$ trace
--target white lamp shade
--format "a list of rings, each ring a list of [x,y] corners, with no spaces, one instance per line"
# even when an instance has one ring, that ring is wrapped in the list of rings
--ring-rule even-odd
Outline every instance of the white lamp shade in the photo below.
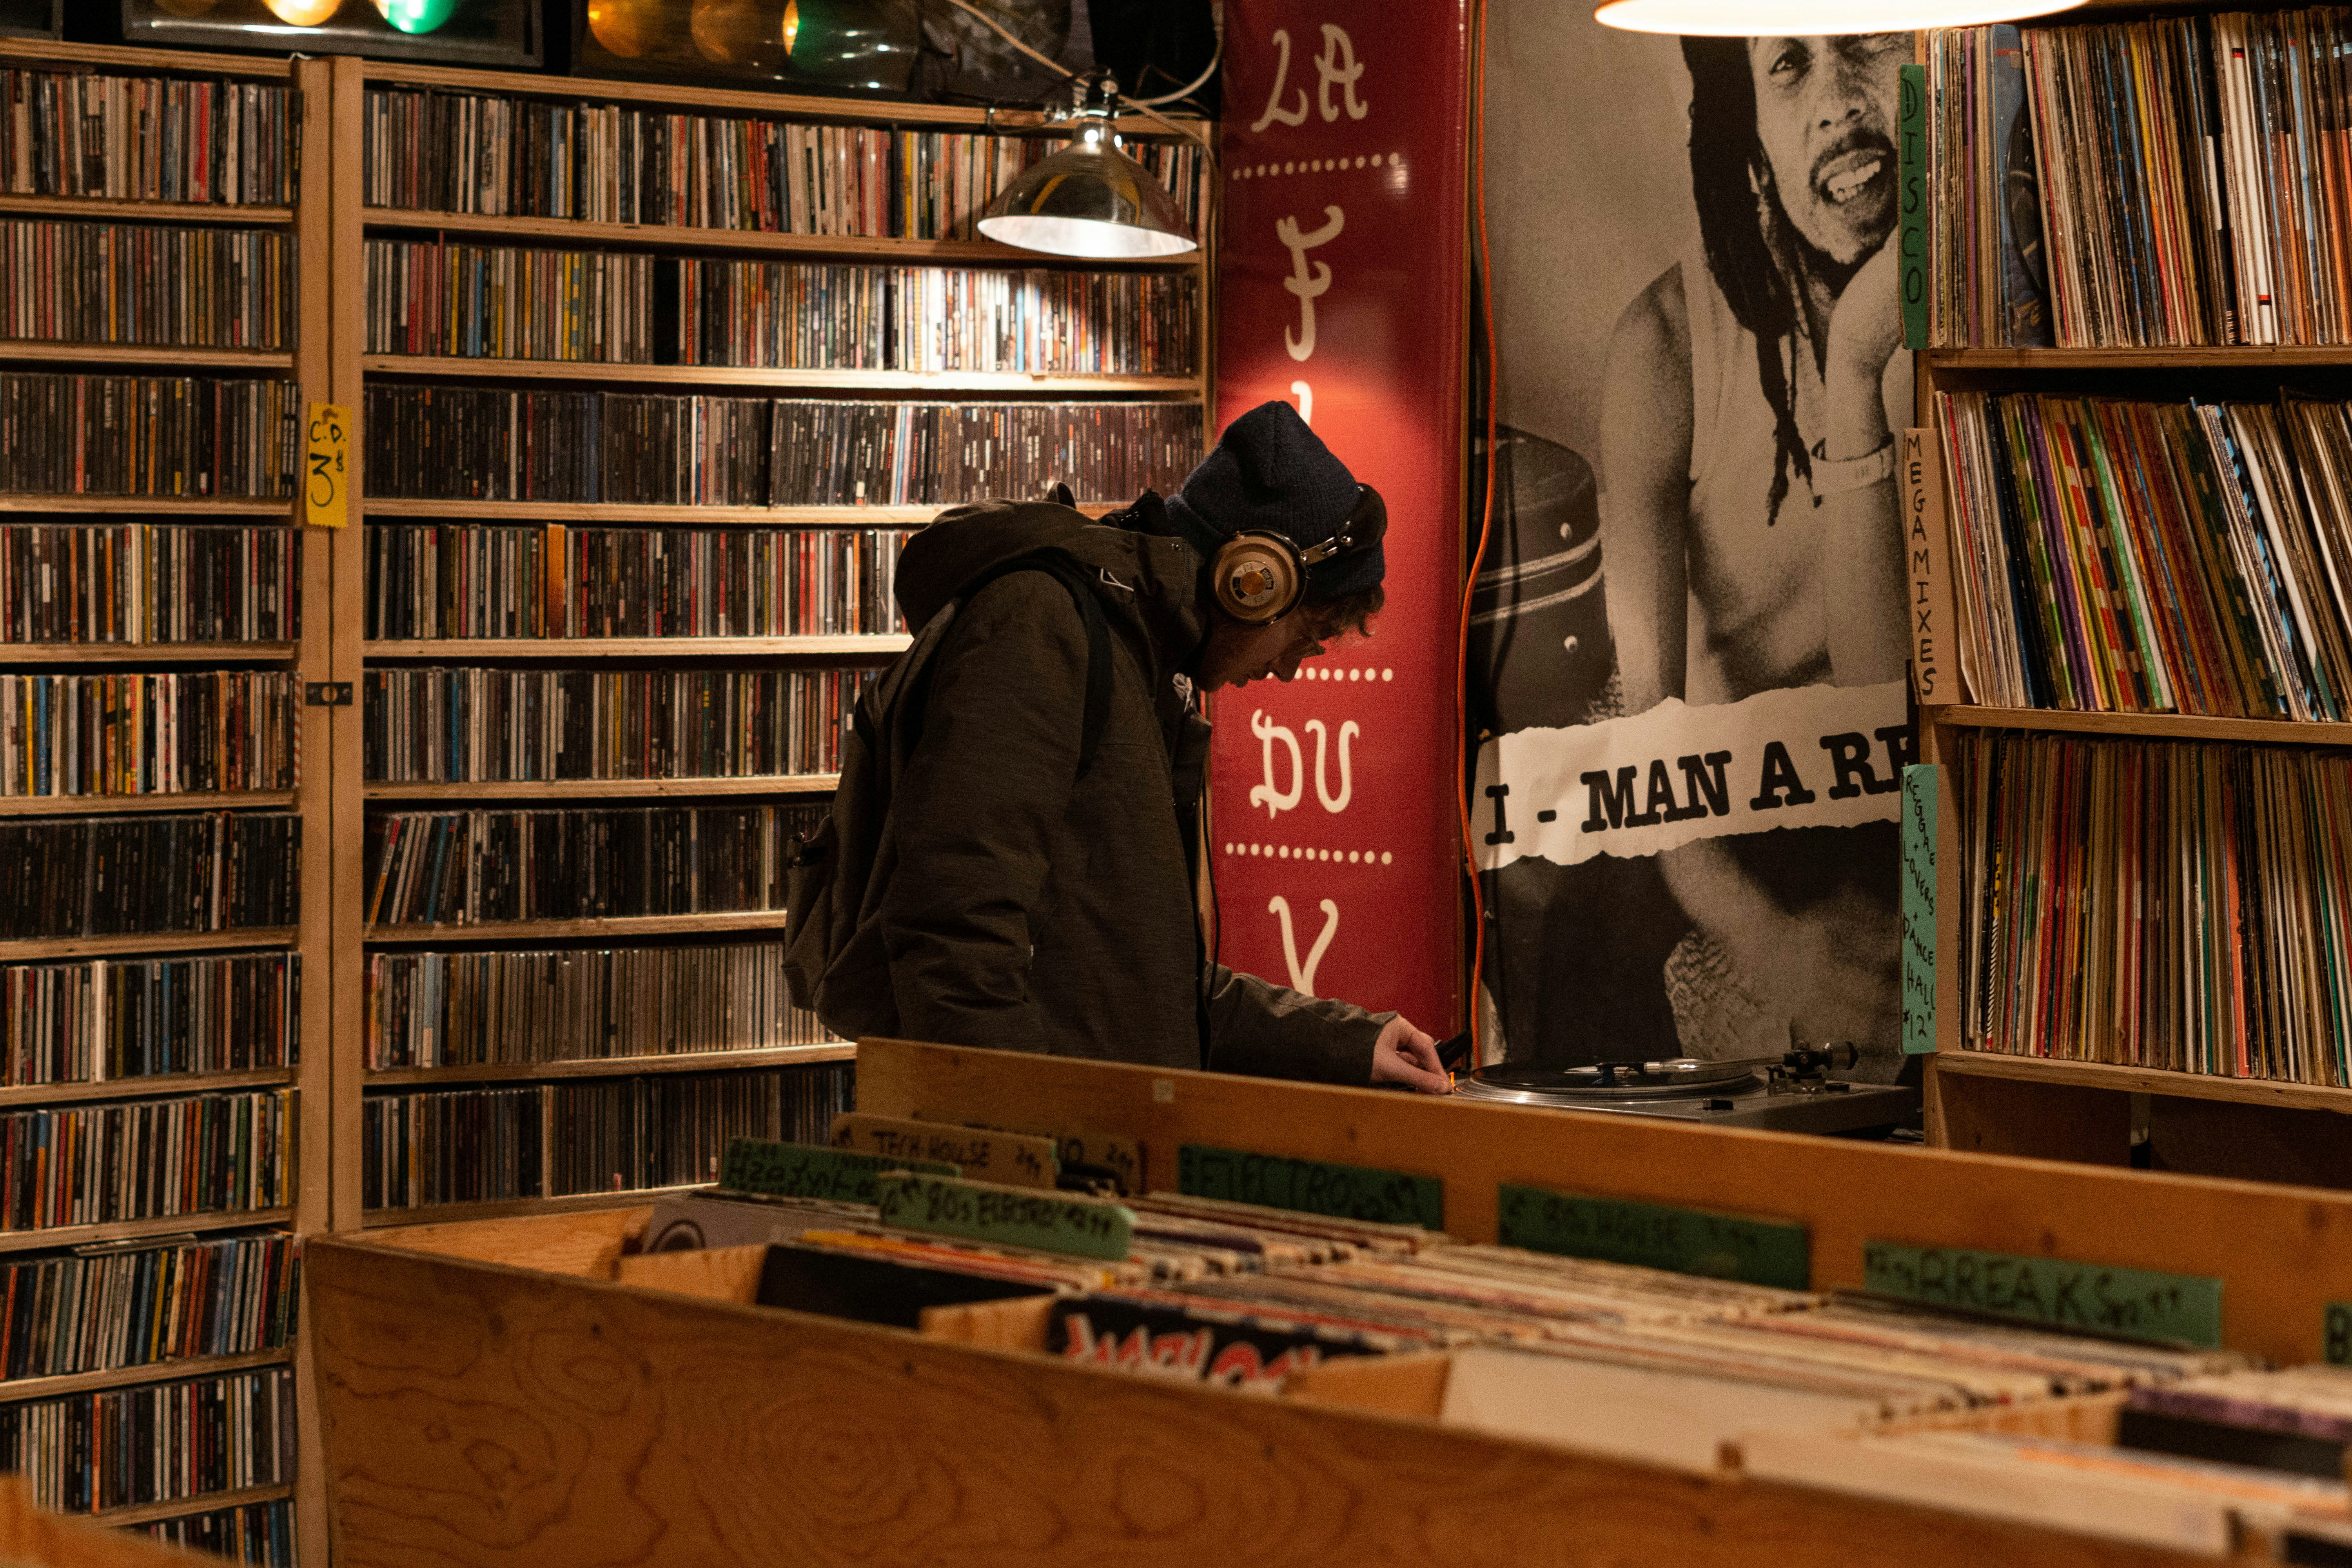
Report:
[[[1028,170],[992,203],[977,226],[986,237],[1042,253],[1101,259],[1135,259],[1181,254],[1199,247],[1171,195],[1147,171],[1109,144],[1107,135],[1093,142],[1076,142]]]
[[[1593,12],[1597,22],[1624,30],[1669,35],[1727,37],[1837,36],[1912,31],[2038,17],[2075,8],[2083,0],[1608,0]]]

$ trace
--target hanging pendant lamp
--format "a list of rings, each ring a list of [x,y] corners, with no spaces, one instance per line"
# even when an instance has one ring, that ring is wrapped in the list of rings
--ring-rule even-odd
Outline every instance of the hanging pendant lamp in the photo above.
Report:
[[[1117,100],[1116,81],[1103,78],[1077,84],[1071,123],[1076,137],[1069,145],[1029,169],[992,202],[976,226],[987,237],[1022,248],[1055,255],[1097,259],[1137,259],[1171,256],[1198,249],[1198,243],[1170,193],[1155,177],[1119,150],[1113,128]]]
[[[1628,31],[1689,36],[1741,37],[1838,36],[1913,31],[2042,17],[2074,9],[2084,0],[1608,0],[1594,9],[1597,23]]]

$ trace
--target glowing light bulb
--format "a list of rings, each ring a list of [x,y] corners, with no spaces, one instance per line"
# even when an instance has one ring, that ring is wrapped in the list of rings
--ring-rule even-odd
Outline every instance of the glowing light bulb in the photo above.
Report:
[[[387,23],[402,32],[415,35],[435,32],[449,21],[457,9],[462,0],[373,0],[376,9]]]
[[[293,26],[319,26],[331,18],[341,6],[341,0],[266,0],[269,9],[280,20]]]
[[[801,26],[801,17],[797,0],[788,0],[782,14],[782,36],[787,58],[792,55]]]
[[[660,31],[657,9],[641,0],[591,0],[588,9],[589,27],[593,37],[608,53],[624,58],[639,58],[656,41]]]

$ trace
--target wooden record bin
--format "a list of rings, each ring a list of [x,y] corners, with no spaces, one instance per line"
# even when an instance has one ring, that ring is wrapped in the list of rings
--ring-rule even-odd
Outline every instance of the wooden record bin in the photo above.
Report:
[[[2184,1555],[1781,1485],[1686,1474],[1440,1426],[1423,1418],[1171,1384],[810,1315],[656,1292],[610,1282],[628,1215],[613,1211],[419,1226],[314,1241],[308,1270],[336,1552],[352,1568],[858,1562],[972,1564],[1424,1564],[1940,1565],[2187,1563]],[[1807,1225],[1816,1286],[1858,1286],[1865,1239],[1977,1248],[2222,1277],[2224,1344],[2289,1363],[2319,1357],[2326,1303],[2352,1296],[2352,1198],[2331,1193],[2075,1166],[881,1041],[860,1042],[860,1106],[879,1113],[1127,1135],[1141,1141],[1150,1186],[1171,1187],[1186,1142],[1435,1174],[1444,1180],[1447,1228],[1472,1241],[1495,1237],[1497,1182],[1523,1182],[1622,1198],[1736,1206]]]

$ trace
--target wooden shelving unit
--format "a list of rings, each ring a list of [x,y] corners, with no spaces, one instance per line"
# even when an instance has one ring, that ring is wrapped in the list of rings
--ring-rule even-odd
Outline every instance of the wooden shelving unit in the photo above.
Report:
[[[446,800],[572,799],[619,799],[830,793],[837,786],[838,774],[605,780],[566,780],[530,782],[418,783],[371,782],[364,788],[366,800],[430,803]]]
[[[105,1100],[176,1097],[286,1086],[296,1082],[298,1068],[274,1068],[229,1072],[156,1075],[95,1081],[72,1081],[0,1087],[0,1108],[41,1105],[67,1105]]]
[[[56,795],[0,797],[0,816],[79,816],[282,808],[294,805],[297,793],[289,790],[217,793],[161,794],[135,795]]]
[[[331,1210],[330,998],[333,989],[329,936],[329,710],[299,710],[301,775],[294,790],[226,794],[0,799],[0,817],[258,809],[292,810],[302,821],[303,854],[296,925],[275,929],[0,942],[0,963],[289,950],[303,963],[300,1066],[250,1071],[0,1088],[0,1107],[12,1110],[282,1088],[294,1091],[288,1124],[290,1197],[282,1207],[0,1233],[0,1254],[11,1258],[93,1244],[275,1227],[308,1237],[325,1230]],[[22,220],[129,221],[279,230],[299,259],[289,300],[293,331],[289,350],[0,341],[0,365],[15,371],[179,374],[299,381],[310,400],[327,399],[329,294],[326,159],[301,156],[294,202],[271,206],[0,195],[0,226]],[[330,552],[315,536],[302,553],[300,640],[247,644],[0,644],[0,668],[257,667],[324,674],[331,648]],[[281,83],[294,90],[292,135],[305,150],[324,148],[328,131],[328,70],[323,62],[0,39],[0,65]],[[297,526],[293,501],[213,496],[0,495],[0,524],[36,520],[181,525]],[[296,1542],[309,1568],[328,1563],[322,1451],[318,1447],[315,1394],[305,1365],[299,1392],[301,1451],[297,1485],[173,1500],[94,1515],[100,1523],[126,1526],[248,1502],[296,1498]],[[166,1362],[100,1373],[0,1384],[0,1403],[294,1363],[292,1347],[247,1354]]]
[[[291,1205],[257,1210],[219,1211],[146,1219],[0,1232],[0,1254],[45,1251],[112,1242],[248,1228],[289,1226],[295,1222],[297,1210]],[[0,1383],[0,1402],[14,1396],[9,1384]],[[154,1379],[161,1382],[171,1374],[163,1374]]]
[[[0,1384],[6,1404],[137,1385],[148,1383],[209,1376],[289,1363],[294,1359],[290,1349],[226,1355],[190,1357],[152,1362],[123,1368],[62,1375],[16,1379]]]
[[[1937,1010],[1937,1048],[1929,1060],[1927,1086],[1928,1141],[1940,1147],[2121,1164],[2138,1157],[2180,1172],[2352,1187],[2352,1089],[2009,1054],[1965,1038],[1951,1005]],[[2228,376],[2232,389],[2292,384],[2297,373],[2352,367],[2352,343],[2095,348],[1931,348],[1914,355],[1917,424],[1933,431],[1933,398],[1937,391],[2034,392],[2177,400],[2199,390],[2199,377]],[[2352,724],[2162,712],[2096,712],[1925,704],[1918,710],[1921,761],[1948,761],[1956,739],[1973,731],[2003,730],[2179,742],[2221,742],[2313,748],[2352,746]],[[2202,0],[2086,0],[2077,12],[2048,19],[2055,26],[2116,12],[2130,17],[2221,8]],[[1961,963],[1955,921],[1937,946],[1950,996],[1951,967]],[[1946,476],[1945,517],[1955,516]]]
[[[1209,364],[1210,247],[1191,256],[1097,268],[979,240],[809,235],[492,214],[450,214],[365,205],[362,163],[364,97],[372,88],[415,89],[809,121],[1017,134],[1043,130],[1042,117],[965,109],[336,60],[330,150],[333,254],[356,258],[373,238],[462,238],[472,244],[784,260],[1172,273],[1195,279],[1203,331],[1191,363]],[[333,542],[336,643],[317,679],[359,681],[367,670],[404,664],[603,668],[612,662],[873,666],[897,657],[909,643],[906,636],[366,639],[365,528],[432,523],[703,529],[916,529],[931,521],[940,507],[697,505],[379,497],[362,473],[352,529]],[[358,712],[338,713],[334,727],[336,974],[357,976],[373,954],[445,946],[472,952],[563,944],[683,943],[700,939],[771,940],[784,925],[782,910],[468,924],[365,924],[362,835],[370,812],[603,803],[624,805],[809,797],[835,784],[832,775],[430,784],[363,780]],[[1206,402],[1207,375],[936,374],[450,357],[368,353],[360,265],[338,271],[330,383],[335,403],[362,408],[373,387],[442,384],[894,400]],[[641,1193],[361,1212],[358,1170],[363,1093],[776,1068],[851,1059],[845,1044],[572,1062],[514,1063],[366,1073],[362,994],[357,983],[339,984],[335,1002],[337,1229],[504,1215],[645,1201]],[[1133,500],[1093,497],[1085,510],[1098,517]],[[1165,128],[1139,121],[1134,133],[1165,137]]]
[[[1202,385],[1199,378],[1139,375],[954,372],[921,373],[874,370],[811,370],[437,356],[383,355],[362,358],[363,373],[438,379],[491,378],[592,382],[595,384],[895,394],[931,396],[952,394],[1048,394],[1088,400],[1112,394],[1147,394],[1172,397],[1198,397]]]
[[[648,658],[706,657],[747,658],[836,658],[884,663],[905,650],[911,640],[904,635],[810,637],[542,638],[465,638],[370,641],[363,645],[368,658],[449,660]]]
[[[651,1075],[850,1060],[856,1059],[856,1047],[845,1041],[832,1044],[565,1061],[500,1063],[369,1070],[364,1080],[371,1087],[428,1088],[457,1084],[547,1080]]]
[[[625,936],[670,936],[740,931],[781,931],[785,923],[785,912],[777,910],[587,919],[422,924],[377,924],[367,927],[365,940],[372,943],[399,943],[497,941],[524,942]]]

